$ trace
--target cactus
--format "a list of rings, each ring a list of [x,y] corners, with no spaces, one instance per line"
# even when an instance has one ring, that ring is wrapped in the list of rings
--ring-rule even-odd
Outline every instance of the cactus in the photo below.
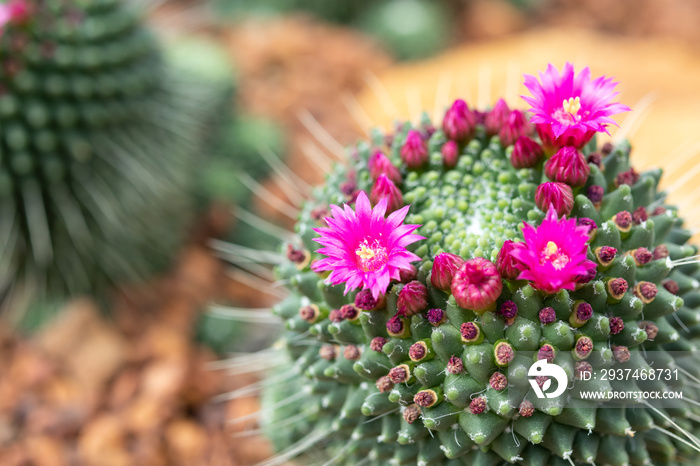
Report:
[[[438,130],[425,115],[420,125],[400,124],[389,135],[375,130],[372,139],[351,149],[346,165],[337,166],[303,209],[296,227],[298,242],[285,245],[288,258],[276,270],[278,280],[288,284],[289,296],[272,309],[286,324],[280,343],[287,355],[276,363],[291,366],[270,376],[264,396],[264,428],[280,453],[273,465],[302,454],[326,464],[567,465],[671,465],[692,464],[698,454],[699,418],[696,347],[700,331],[697,247],[687,244],[691,234],[658,187],[661,170],[637,173],[630,164],[629,143],[597,145],[595,133],[608,130],[609,116],[629,109],[611,101],[615,84],[604,78],[591,80],[587,69],[577,76],[568,63],[561,74],[550,66],[541,82],[527,76],[532,117],[499,101],[490,111],[477,112],[458,100],[448,109]],[[682,390],[687,400],[669,407],[632,403],[620,406],[579,399],[583,390],[605,391],[607,382],[587,380],[586,374],[599,368],[646,369],[651,353],[686,374],[671,382],[626,381],[624,389]],[[534,397],[527,372],[532,363],[557,363],[563,369],[569,390],[556,401]],[[691,355],[689,362],[673,351]],[[536,382],[545,391],[545,379]]]
[[[190,188],[194,182],[192,174],[205,136],[204,129],[229,90],[230,82],[208,78],[183,67],[183,59],[172,65],[164,58],[157,40],[140,22],[141,13],[117,0],[83,1],[78,0],[50,1],[13,0],[4,6],[15,8],[2,27],[0,53],[2,68],[0,78],[0,213],[4,222],[0,232],[0,295],[7,298],[20,292],[50,296],[101,291],[105,285],[137,279],[167,264],[182,238],[192,212]]]

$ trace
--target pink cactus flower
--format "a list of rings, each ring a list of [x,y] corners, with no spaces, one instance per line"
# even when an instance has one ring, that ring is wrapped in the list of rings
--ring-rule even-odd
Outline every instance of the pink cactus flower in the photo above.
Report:
[[[591,270],[596,268],[596,263],[587,259],[588,241],[588,228],[584,226],[577,226],[575,219],[558,218],[555,209],[550,207],[544,220],[537,229],[525,222],[523,232],[526,247],[514,249],[510,253],[519,264],[521,271],[518,279],[529,280],[533,287],[547,293],[555,293],[563,289],[574,290],[579,276],[588,274]]]
[[[0,4],[0,35],[2,35],[4,25],[12,21],[21,21],[27,17],[29,13],[29,5],[27,0],[11,0],[7,2]]]
[[[550,63],[546,71],[539,73],[540,80],[531,75],[525,75],[525,85],[533,96],[522,96],[532,107],[529,111],[532,115],[531,122],[535,125],[547,152],[551,153],[558,148],[569,145],[580,148],[593,138],[596,132],[608,133],[607,126],[616,123],[609,116],[629,111],[629,107],[611,100],[618,94],[614,90],[617,83],[604,76],[591,80],[590,68],[586,67],[576,75],[572,63],[566,63],[561,73]]]
[[[324,218],[329,227],[313,229],[321,236],[313,239],[323,246],[316,252],[328,256],[313,263],[312,267],[313,271],[332,271],[326,281],[334,285],[346,283],[345,293],[357,288],[370,289],[375,300],[385,293],[391,279],[398,280],[400,269],[410,269],[412,263],[421,259],[406,249],[407,245],[426,238],[413,233],[420,225],[404,225],[403,221],[410,206],[403,207],[385,218],[387,207],[387,198],[382,198],[373,209],[365,192],[361,191],[357,198],[354,211],[347,204],[342,208],[331,204],[332,217]]]
[[[541,146],[529,137],[525,136],[521,136],[515,141],[511,157],[511,162],[514,168],[518,169],[525,168],[532,168],[537,166],[544,157],[544,152]]]

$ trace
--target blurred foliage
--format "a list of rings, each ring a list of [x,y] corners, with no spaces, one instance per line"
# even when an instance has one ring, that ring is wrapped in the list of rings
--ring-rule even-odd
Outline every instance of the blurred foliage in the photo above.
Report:
[[[310,0],[271,0],[262,2],[258,0],[217,0],[217,10],[234,18],[240,18],[246,15],[281,15],[296,12],[307,12],[328,21],[347,25],[361,29],[375,37],[402,59],[414,59],[428,56],[438,51],[447,44],[452,25],[450,18],[456,2],[449,0],[432,1],[426,0],[367,0],[345,1]]]

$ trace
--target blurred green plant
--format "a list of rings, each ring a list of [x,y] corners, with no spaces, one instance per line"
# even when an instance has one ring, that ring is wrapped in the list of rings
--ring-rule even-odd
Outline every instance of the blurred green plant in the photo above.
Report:
[[[229,16],[239,18],[244,15],[255,15],[270,16],[288,14],[294,12],[307,12],[327,21],[356,27],[375,37],[393,52],[401,59],[414,59],[428,56],[440,50],[447,44],[451,27],[450,17],[455,2],[447,0],[436,1],[422,0],[367,0],[345,1],[310,0],[273,0],[262,2],[255,0],[218,0],[217,10]]]
[[[0,296],[6,303],[13,298],[41,299],[86,293],[100,295],[110,284],[133,282],[167,266],[185,235],[195,212],[193,189],[212,129],[228,110],[233,92],[231,74],[217,54],[200,45],[177,44],[165,55],[150,30],[142,25],[142,12],[118,0],[65,0],[45,2],[20,1],[25,8],[20,16],[10,18],[0,36],[0,214]]]

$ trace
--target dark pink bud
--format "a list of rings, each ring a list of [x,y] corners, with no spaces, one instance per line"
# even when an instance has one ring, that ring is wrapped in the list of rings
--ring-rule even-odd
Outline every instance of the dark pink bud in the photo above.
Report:
[[[596,256],[598,263],[604,267],[610,265],[615,258],[617,253],[617,249],[613,247],[609,246],[603,246],[595,249],[593,254]]]
[[[653,257],[653,253],[644,247],[641,247],[632,251],[633,257],[637,266],[645,265],[651,261]]]
[[[612,143],[608,142],[607,142],[605,143],[604,143],[601,149],[601,153],[604,155],[609,155],[612,151],[614,147],[613,147]]]
[[[519,412],[520,416],[525,417],[531,417],[535,412],[535,408],[532,402],[528,400],[523,400],[525,401],[522,401],[519,407]]]
[[[589,154],[587,158],[587,162],[596,165],[597,167],[601,167],[602,160],[602,156],[599,152],[594,152]]]
[[[457,164],[459,157],[459,148],[457,142],[452,140],[448,140],[442,147],[441,151],[443,158],[443,163],[446,169],[450,169],[454,168]]]
[[[388,320],[386,326],[387,330],[390,335],[395,336],[402,335],[406,329],[405,324],[403,320],[399,315],[395,315],[395,316]]]
[[[630,360],[631,355],[628,347],[619,345],[621,346],[612,346],[613,356],[616,361],[620,363],[624,363]]]
[[[622,211],[613,216],[613,221],[620,231],[625,232],[629,231],[631,229],[633,221],[632,216],[629,211]]]
[[[336,323],[342,321],[343,319],[341,312],[339,309],[334,309],[330,311],[329,316],[329,320]]]
[[[511,362],[512,362],[515,356],[515,351],[511,344],[506,341],[498,341],[494,346],[494,361],[496,365],[502,367],[507,366]]]
[[[648,219],[648,215],[644,206],[641,206],[634,210],[632,214],[633,222],[638,225],[647,220]]]
[[[375,383],[375,385],[380,393],[384,393],[392,390],[394,386],[393,382],[391,380],[388,376],[381,376]]]
[[[392,212],[399,209],[404,206],[403,196],[401,192],[395,184],[385,175],[380,175],[373,185],[370,195],[370,199],[375,206],[383,198],[387,198],[387,212]]]
[[[383,308],[386,302],[384,295],[380,295],[378,299],[374,299],[374,298],[370,289],[364,289],[357,293],[354,301],[356,308],[367,311],[371,311]]]
[[[609,319],[610,333],[612,335],[619,334],[624,328],[624,322],[622,318],[618,317],[612,317]]]
[[[545,164],[545,173],[550,180],[567,184],[573,187],[581,187],[585,184],[590,174],[590,169],[582,153],[574,147],[567,146],[558,150]]]
[[[580,380],[585,378],[583,377],[588,378],[591,373],[592,375],[593,367],[589,362],[585,361],[577,361],[574,365],[575,373],[575,377]]]
[[[411,404],[405,408],[402,414],[403,419],[409,424],[412,424],[421,417],[421,411],[419,406],[415,404]]]
[[[499,309],[500,314],[507,320],[513,319],[517,315],[518,307],[514,301],[508,300],[501,305]]]
[[[481,414],[485,411],[487,407],[487,403],[484,397],[479,396],[479,397],[473,399],[470,403],[469,408],[471,413],[476,415]]]
[[[489,380],[489,384],[494,390],[498,391],[502,391],[507,387],[508,383],[507,377],[502,373],[496,372],[492,374]]]
[[[541,309],[539,313],[539,318],[543,325],[547,325],[552,323],[556,321],[556,314],[555,310],[551,307],[546,307]]]
[[[434,287],[444,291],[450,291],[454,273],[465,263],[464,259],[457,255],[449,253],[440,253],[435,257],[432,268],[431,278],[431,282]]]
[[[414,403],[421,407],[427,408],[435,405],[439,401],[436,392],[430,389],[419,391],[414,397]]]
[[[343,354],[345,359],[350,360],[352,361],[357,360],[361,357],[361,353],[358,347],[354,345],[347,345],[344,349],[344,350]]]
[[[491,110],[485,114],[484,123],[487,135],[492,136],[498,134],[502,126],[506,124],[511,111],[510,110],[507,104],[503,99],[499,99]]]
[[[327,344],[324,344],[319,350],[319,354],[321,358],[328,361],[332,361],[336,359],[337,355],[337,351],[335,346]]]
[[[426,309],[428,304],[427,300],[428,296],[426,285],[416,280],[414,280],[404,286],[399,293],[397,303],[398,313],[404,316],[409,317],[419,313]]]
[[[443,130],[447,138],[459,142],[463,142],[471,136],[476,124],[476,116],[468,107],[464,100],[458,99],[452,105],[446,112],[443,122]]]
[[[534,168],[544,157],[544,152],[541,146],[529,137],[525,136],[521,136],[515,141],[511,157],[511,163],[515,169],[528,168]]]
[[[455,298],[457,305],[463,308],[472,310],[478,313],[482,313],[487,310],[494,308],[496,301],[500,295],[503,287],[502,279],[495,265],[489,261],[481,257],[477,257],[466,261],[455,273],[452,281],[451,290]]]
[[[595,206],[599,206],[601,204],[604,194],[604,188],[600,186],[596,185],[591,185],[587,190],[587,196]]]
[[[544,359],[548,361],[546,362],[553,363],[555,356],[555,351],[554,347],[549,344],[544,344],[538,351],[537,360]]]
[[[675,295],[677,295],[680,291],[678,283],[674,280],[670,279],[668,279],[662,282],[662,283],[665,289],[671,293]]]
[[[399,278],[401,283],[407,283],[416,279],[418,270],[414,265],[410,264],[408,269],[399,269]]]
[[[608,296],[616,300],[620,300],[626,292],[628,288],[628,282],[623,278],[615,278],[608,281],[606,285]]]
[[[653,301],[656,296],[658,292],[657,286],[653,283],[646,281],[639,281],[634,288],[634,293],[643,303],[648,304]]]
[[[388,376],[393,384],[397,384],[402,383],[406,383],[410,379],[411,375],[409,366],[405,364],[400,365],[393,368],[389,370]]]
[[[309,304],[311,305],[304,306],[300,308],[299,313],[300,317],[304,320],[310,323],[314,323],[318,320],[320,312],[318,307],[314,304]]]
[[[409,130],[407,134],[406,140],[400,150],[400,154],[402,159],[409,169],[418,169],[427,163],[429,158],[427,145],[418,131],[413,130]]]
[[[506,240],[498,254],[496,262],[496,266],[498,271],[504,279],[512,280],[516,280],[521,271],[521,267],[516,259],[512,256],[511,252],[519,248],[524,248],[524,243],[517,243],[511,240]]]
[[[653,250],[652,256],[653,260],[663,259],[668,258],[670,254],[668,248],[664,245],[663,244],[655,247],[654,252]]]
[[[382,352],[382,350],[384,346],[388,341],[386,338],[382,337],[374,337],[370,342],[370,349],[377,352]]]
[[[481,331],[479,327],[476,323],[472,322],[465,322],[461,324],[460,332],[462,340],[469,343],[476,342],[480,339],[481,335]]]
[[[454,374],[459,374],[463,372],[464,366],[463,360],[460,357],[452,355],[448,361],[446,368],[447,372]]]
[[[445,321],[445,312],[441,309],[436,308],[428,310],[427,314],[427,318],[430,324],[437,326],[441,324]]]
[[[350,304],[345,305],[341,306],[340,311],[341,318],[345,320],[354,320],[358,318],[360,313],[358,309],[354,305]]]
[[[409,358],[416,362],[420,361],[428,355],[428,349],[427,345],[424,341],[420,341],[411,345],[409,349]]]
[[[379,151],[377,151],[368,159],[368,166],[370,174],[373,180],[377,180],[380,175],[384,175],[397,185],[401,184],[402,178],[398,168],[394,166],[386,155]]]
[[[631,168],[624,172],[618,173],[615,180],[615,185],[618,187],[622,185],[627,185],[631,186],[635,184],[639,179],[639,174],[633,169],[635,168]]]
[[[657,336],[658,332],[658,327],[655,323],[648,321],[643,321],[639,323],[639,328],[643,329],[647,335],[647,340],[653,340]]]
[[[546,182],[539,185],[536,191],[535,200],[537,207],[544,212],[548,211],[550,205],[553,206],[559,217],[569,214],[573,207],[574,201],[572,188],[566,184],[558,182]]]
[[[663,206],[658,206],[653,210],[652,215],[655,216],[662,215],[666,213],[667,211],[667,209]]]
[[[593,310],[592,306],[588,303],[584,302],[580,302],[575,305],[574,311],[575,315],[575,319],[577,323],[584,323],[590,319],[593,314]]]
[[[575,356],[579,359],[585,359],[589,357],[593,350],[593,342],[591,338],[587,336],[580,336],[576,341],[574,351]]]
[[[512,145],[521,136],[527,135],[531,133],[531,127],[528,119],[522,111],[518,110],[514,110],[510,112],[507,120],[500,130],[499,135],[500,141],[502,146],[506,147]]]

